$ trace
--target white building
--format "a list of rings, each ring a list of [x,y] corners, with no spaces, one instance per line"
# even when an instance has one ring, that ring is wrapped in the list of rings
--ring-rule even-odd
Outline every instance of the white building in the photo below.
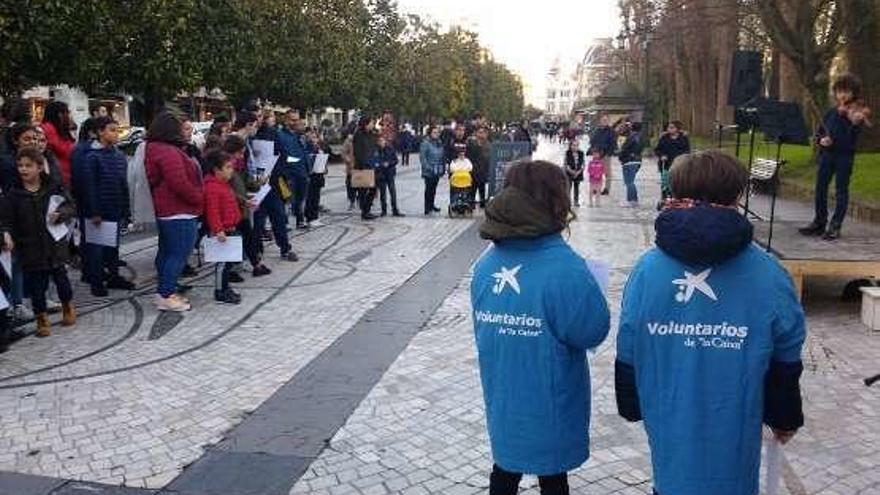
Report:
[[[611,81],[619,77],[620,65],[617,61],[618,53],[611,38],[599,38],[589,45],[577,69],[577,86],[578,100],[592,100],[599,96]]]
[[[547,88],[545,108],[545,118],[548,120],[567,120],[571,115],[574,105],[578,98],[577,91],[577,77],[574,71],[563,68],[559,59],[557,58],[548,72],[547,79]]]

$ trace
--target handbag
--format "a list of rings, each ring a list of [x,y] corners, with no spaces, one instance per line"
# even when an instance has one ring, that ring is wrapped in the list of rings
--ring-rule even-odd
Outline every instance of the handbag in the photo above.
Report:
[[[356,169],[351,171],[351,187],[357,189],[370,189],[376,187],[375,171],[371,169]]]

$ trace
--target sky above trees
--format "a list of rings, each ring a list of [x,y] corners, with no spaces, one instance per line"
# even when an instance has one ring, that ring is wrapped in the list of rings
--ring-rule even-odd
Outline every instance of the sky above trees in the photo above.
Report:
[[[545,93],[545,76],[556,56],[571,62],[579,60],[590,41],[596,37],[615,37],[621,28],[617,0],[555,0],[548,2],[539,2],[520,0],[397,0],[401,10],[428,16],[444,25],[461,24],[479,33],[482,43],[492,51],[496,58],[521,76],[526,86],[528,103],[542,106]]]

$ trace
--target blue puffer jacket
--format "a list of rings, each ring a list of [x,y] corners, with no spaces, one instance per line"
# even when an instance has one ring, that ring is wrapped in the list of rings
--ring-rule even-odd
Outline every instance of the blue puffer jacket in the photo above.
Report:
[[[385,146],[384,148],[380,147],[377,148],[377,161],[376,172],[381,178],[388,179],[395,177],[399,160],[396,151],[390,146]]]
[[[420,149],[421,174],[423,178],[436,178],[445,175],[444,152],[444,146],[440,140],[434,140],[427,138],[422,141]]]
[[[279,162],[282,167],[282,174],[289,180],[296,176],[301,177],[307,177],[312,167],[312,158],[309,153],[307,147],[306,139],[304,134],[294,132],[286,128],[279,130],[277,137],[277,141],[282,155]],[[298,160],[294,163],[288,162],[288,157]]]
[[[609,314],[605,298],[582,258],[565,242],[559,233],[531,239],[510,239],[497,242],[476,264],[471,289],[474,324],[489,433],[494,462],[507,471],[540,475],[553,475],[569,471],[584,463],[589,455],[590,382],[585,350],[599,346],[608,334]]]
[[[85,162],[83,189],[78,195],[83,198],[83,203],[79,205],[80,216],[87,218],[98,216],[107,221],[117,222],[123,219],[129,211],[129,197],[127,183],[127,160],[125,155],[114,147],[105,147],[95,142]]]
[[[71,155],[71,192],[80,210],[87,200],[83,195],[88,181],[88,172],[87,174],[89,156],[93,150],[92,147],[93,140],[86,140],[78,142]]]
[[[734,209],[701,206],[664,211],[656,221],[657,247],[645,254],[635,267],[626,285],[619,328],[615,382],[620,413],[630,421],[644,419],[652,454],[655,489],[662,495],[758,495],[762,422],[781,430],[795,430],[803,424],[798,380],[801,372],[801,349],[805,336],[805,319],[791,280],[777,260],[751,243],[753,227]]]

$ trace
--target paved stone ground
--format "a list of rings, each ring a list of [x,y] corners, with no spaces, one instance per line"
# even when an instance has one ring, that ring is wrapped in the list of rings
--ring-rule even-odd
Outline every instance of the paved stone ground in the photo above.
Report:
[[[486,493],[491,462],[474,349],[467,276],[377,385],[293,489],[290,494],[471,494]],[[805,352],[804,394],[808,425],[785,450],[783,495],[880,493],[880,435],[875,431],[880,410],[880,390],[866,388],[861,379],[879,371],[876,357],[880,351],[880,335],[869,335],[858,321],[858,307],[833,302],[841,282],[821,280],[811,283],[814,303],[808,309],[810,333]],[[613,314],[612,336],[590,357],[593,389],[592,454],[588,464],[571,474],[572,493],[593,494],[650,494],[651,469],[646,440],[641,425],[627,424],[617,416],[613,392],[613,364],[617,317],[624,279],[641,252],[653,242],[653,213],[648,205],[638,209],[622,208],[613,199],[599,208],[579,208],[579,220],[571,226],[570,242],[585,256],[609,262],[613,270],[608,295]],[[659,194],[655,172],[649,164],[640,175],[640,187],[651,205]],[[525,477],[522,486],[525,494],[538,494],[536,479]],[[622,197],[622,184],[614,183],[613,195]],[[546,158],[554,158],[552,151],[544,150]]]
[[[291,378],[468,227],[470,222],[418,217],[386,219],[367,226],[345,214],[333,214],[327,227],[295,237],[294,246],[304,255],[302,263],[283,265],[272,258],[273,276],[243,284],[244,304],[237,308],[212,303],[210,271],[195,280],[194,309],[179,322],[165,316],[159,322],[150,302],[149,276],[139,275],[144,294],[129,298],[94,300],[78,292],[85,313],[75,330],[60,330],[50,339],[25,338],[0,358],[0,470],[160,489]],[[291,490],[291,494],[485,493],[491,464],[474,352],[466,275]],[[861,379],[879,372],[880,334],[869,334],[858,322],[858,306],[834,302],[841,281],[820,279],[809,282],[809,336],[805,353],[804,394],[808,425],[785,450],[785,495],[880,493],[880,437],[876,430],[880,408],[880,388],[865,388]],[[610,338],[590,357],[593,383],[592,458],[571,476],[574,494],[649,494],[651,472],[644,431],[617,418],[613,393],[614,327]],[[653,164],[646,164],[639,178],[645,206],[636,209],[619,207],[623,184],[614,180],[612,199],[597,208],[582,207],[569,235],[572,243],[582,254],[611,264],[610,304],[615,325],[624,279],[641,252],[652,243],[657,180]],[[125,245],[128,260],[137,274],[149,274],[155,241],[147,236]],[[404,174],[400,186],[406,211],[419,212],[421,189],[417,174]],[[337,212],[346,210],[342,191],[329,193],[327,204]],[[543,143],[539,156],[558,160],[561,149]],[[537,494],[536,479],[525,477],[524,493]],[[332,189],[340,183],[339,176],[329,181]]]

